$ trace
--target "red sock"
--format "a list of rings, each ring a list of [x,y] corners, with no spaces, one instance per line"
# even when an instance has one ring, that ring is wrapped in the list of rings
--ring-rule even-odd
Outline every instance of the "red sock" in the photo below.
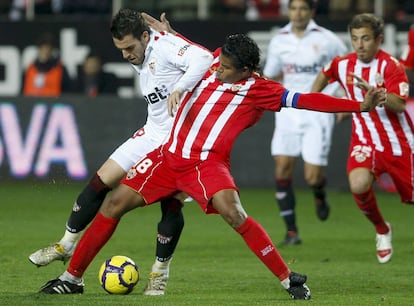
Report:
[[[367,192],[360,194],[352,194],[355,201],[359,208],[362,212],[370,221],[375,227],[378,234],[386,234],[389,230],[378,207],[376,199],[372,186]]]
[[[94,220],[82,236],[76,248],[69,265],[67,271],[71,274],[77,277],[81,277],[95,256],[110,238],[115,230],[120,219],[109,218],[102,215],[99,211]]]
[[[285,279],[289,276],[290,270],[272,242],[270,238],[262,226],[256,221],[252,218],[248,217],[244,223],[236,230],[243,238],[248,246],[256,255],[268,268],[274,275],[278,277],[281,281]]]

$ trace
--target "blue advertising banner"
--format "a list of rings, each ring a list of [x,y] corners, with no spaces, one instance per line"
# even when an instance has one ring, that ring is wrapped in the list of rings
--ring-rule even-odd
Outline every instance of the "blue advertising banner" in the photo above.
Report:
[[[65,95],[59,98],[0,98],[0,180],[76,181],[88,179],[120,144],[126,140],[138,129],[144,125],[146,117],[146,103],[143,98],[123,99],[113,96],[104,96],[97,98],[86,98],[82,96]],[[273,175],[274,163],[270,153],[270,145],[274,124],[274,113],[267,112],[259,123],[242,133],[235,143],[231,156],[232,172],[240,187],[272,187],[274,183]],[[327,169],[330,187],[347,188],[345,165],[350,134],[350,121],[336,126],[330,160],[332,161]],[[301,162],[297,161],[297,184],[304,186]]]
[[[146,116],[146,102],[140,94],[140,88],[133,68],[122,58],[121,54],[113,45],[109,29],[109,20],[95,18],[79,20],[39,20],[35,22],[18,22],[0,21],[0,180],[87,180],[109,156],[115,148],[128,138],[133,132],[144,124]],[[21,97],[22,73],[36,55],[36,37],[43,32],[52,32],[57,39],[57,49],[72,79],[76,79],[80,68],[89,51],[97,51],[102,57],[105,71],[113,73],[118,80],[115,96],[99,96],[95,99],[72,95],[65,95],[53,99]],[[232,172],[239,186],[264,187],[274,186],[274,163],[269,151],[274,123],[273,114],[267,113],[258,124],[242,134],[235,144],[232,155]],[[213,50],[222,44],[226,35],[237,33],[246,33],[256,41],[261,49],[264,63],[269,41],[279,27],[285,24],[284,20],[259,22],[215,20],[211,21],[199,21],[173,22],[174,28],[192,40]],[[335,129],[329,164],[326,170],[330,187],[347,189],[345,168],[350,132],[350,121],[338,125]],[[397,57],[407,42],[408,24],[386,23],[383,48]],[[347,31],[347,23],[343,21],[317,20],[322,25],[334,31],[349,45],[349,35]],[[299,160],[296,170],[295,183],[299,186],[304,186],[302,165]]]

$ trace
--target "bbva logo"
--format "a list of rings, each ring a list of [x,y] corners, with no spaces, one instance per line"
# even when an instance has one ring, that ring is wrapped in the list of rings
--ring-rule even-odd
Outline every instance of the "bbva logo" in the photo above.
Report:
[[[23,130],[17,109],[15,104],[11,103],[0,103],[0,169],[7,161],[10,169],[10,173],[13,177],[22,178],[31,175],[38,177],[44,177],[48,175],[53,164],[62,164],[65,166],[68,176],[74,179],[82,179],[86,177],[88,173],[79,134],[75,116],[72,106],[63,104],[45,105],[47,104],[35,104],[33,108],[25,132]]]

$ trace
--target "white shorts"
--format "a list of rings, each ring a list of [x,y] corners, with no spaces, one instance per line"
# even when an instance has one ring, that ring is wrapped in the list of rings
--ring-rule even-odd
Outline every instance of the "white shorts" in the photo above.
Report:
[[[145,126],[135,132],[134,135],[122,144],[110,155],[109,159],[115,161],[126,173],[134,165],[144,156],[158,147],[164,142],[160,140],[160,135],[152,135],[151,130],[149,129],[145,130]]]
[[[275,127],[271,144],[271,156],[280,155],[297,157],[301,155],[304,161],[308,163],[320,166],[326,166],[328,163],[328,157],[331,144],[331,140],[335,119],[334,114],[316,112],[312,111],[293,109],[282,109],[280,113],[275,113]]]

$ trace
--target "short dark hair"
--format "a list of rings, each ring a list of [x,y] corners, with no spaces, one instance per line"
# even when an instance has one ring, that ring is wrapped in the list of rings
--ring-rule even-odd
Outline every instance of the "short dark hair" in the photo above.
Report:
[[[363,27],[367,27],[371,28],[374,34],[375,39],[376,38],[384,32],[384,23],[383,19],[372,14],[368,13],[364,13],[356,15],[352,18],[352,19],[349,25],[349,32],[353,29],[358,29]]]
[[[126,8],[120,10],[113,18],[111,23],[110,30],[113,37],[121,41],[125,36],[130,35],[134,37],[139,39],[141,37],[142,33],[146,31],[150,34],[150,29],[141,15],[141,13],[133,9]]]
[[[49,32],[45,32],[45,33],[40,34],[36,41],[36,44],[38,47],[46,45],[53,47],[51,48],[55,47],[55,39],[54,34],[53,34]]]
[[[101,62],[103,61],[101,54],[96,50],[91,50],[87,55],[85,58],[85,60],[91,58],[95,58]]]
[[[317,3],[317,1],[315,0],[301,0],[305,2],[306,2],[311,10],[316,9]],[[291,3],[294,0],[289,0],[288,7],[290,7]]]
[[[232,59],[233,64],[235,68],[240,69],[247,66],[249,70],[253,71],[258,70],[259,66],[260,58],[260,50],[257,44],[252,39],[247,36],[243,34],[235,34],[227,37],[225,42],[223,45],[221,50],[222,54]]]

